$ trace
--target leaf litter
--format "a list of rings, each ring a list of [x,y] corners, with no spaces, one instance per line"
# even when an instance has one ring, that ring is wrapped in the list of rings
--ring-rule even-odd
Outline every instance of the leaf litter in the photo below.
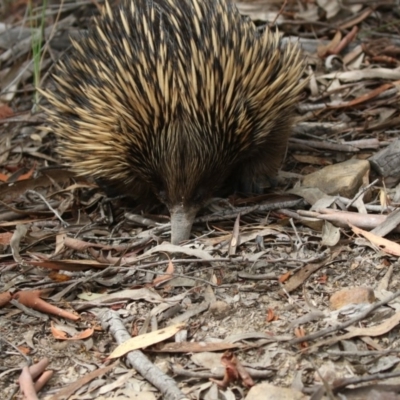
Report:
[[[159,398],[281,398],[299,399],[344,396],[350,399],[384,399],[400,397],[400,369],[398,327],[400,322],[399,223],[400,141],[400,14],[395,2],[283,1],[237,1],[240,11],[250,16],[259,27],[274,24],[285,34],[285,40],[299,41],[308,60],[308,87],[298,107],[299,117],[290,140],[288,154],[275,188],[257,196],[233,196],[211,202],[196,219],[191,240],[179,247],[167,243],[169,236],[168,214],[163,209],[129,208],[118,200],[109,200],[92,181],[77,177],[60,165],[52,134],[41,128],[45,116],[32,105],[35,97],[32,39],[41,29],[42,3],[28,13],[29,2],[7,2],[0,10],[0,309],[0,392],[5,399],[20,391],[29,399],[64,399]],[[55,3],[45,10],[39,85],[47,86],[49,70],[94,13],[99,12],[95,2]],[[106,360],[122,346],[124,357],[112,364]],[[127,349],[131,339],[137,345]]]

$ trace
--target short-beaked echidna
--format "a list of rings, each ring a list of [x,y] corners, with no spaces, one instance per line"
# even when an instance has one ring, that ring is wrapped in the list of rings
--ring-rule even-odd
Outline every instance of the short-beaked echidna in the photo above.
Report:
[[[72,50],[59,64],[54,75],[56,90],[44,94],[51,104],[48,110],[50,124],[58,139],[60,153],[74,171],[81,175],[91,176],[108,185],[121,194],[127,194],[140,200],[154,196],[167,205],[171,215],[172,242],[177,243],[189,237],[193,221],[200,207],[215,193],[233,191],[235,187],[250,188],[267,177],[273,177],[282,163],[293,119],[294,108],[303,86],[299,81],[304,68],[297,45],[289,44],[282,50],[281,36],[266,29],[260,33],[253,23],[239,13],[235,5],[227,0],[122,0],[121,5],[114,8],[107,4],[87,33],[72,43]]]

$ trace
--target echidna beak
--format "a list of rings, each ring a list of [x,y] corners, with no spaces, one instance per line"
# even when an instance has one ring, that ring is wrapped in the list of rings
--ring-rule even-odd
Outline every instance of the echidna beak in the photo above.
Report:
[[[189,239],[193,222],[196,216],[198,209],[197,207],[184,207],[183,205],[179,205],[170,208],[171,220],[171,243],[175,245],[180,243],[181,241]]]

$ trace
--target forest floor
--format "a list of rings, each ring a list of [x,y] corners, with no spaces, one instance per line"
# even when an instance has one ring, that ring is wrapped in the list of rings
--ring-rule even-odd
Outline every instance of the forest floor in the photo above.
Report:
[[[121,200],[108,198],[92,180],[76,177],[61,164],[52,130],[46,130],[46,116],[39,106],[45,102],[35,87],[50,87],[50,74],[57,60],[69,49],[69,37],[86,28],[100,6],[96,1],[45,2],[21,0],[0,5],[0,265],[0,399],[56,399],[272,399],[400,399],[400,240],[399,231],[400,177],[400,9],[396,1],[238,1],[238,10],[252,18],[260,29],[267,24],[279,28],[287,40],[299,41],[308,63],[303,79],[309,79],[297,109],[298,116],[277,185],[260,195],[245,196],[235,194],[226,199],[215,199],[198,214],[190,240],[178,246],[170,244],[169,213],[162,207],[129,206]],[[33,383],[46,383],[40,391]]]

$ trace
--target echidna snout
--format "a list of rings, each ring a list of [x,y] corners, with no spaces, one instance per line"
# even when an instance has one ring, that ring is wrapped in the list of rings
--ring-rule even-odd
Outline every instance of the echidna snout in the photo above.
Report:
[[[193,222],[200,207],[194,207],[196,206],[189,207],[185,207],[182,205],[178,205],[169,209],[171,216],[171,244],[178,244],[184,240],[188,239],[190,235],[193,223]]]

